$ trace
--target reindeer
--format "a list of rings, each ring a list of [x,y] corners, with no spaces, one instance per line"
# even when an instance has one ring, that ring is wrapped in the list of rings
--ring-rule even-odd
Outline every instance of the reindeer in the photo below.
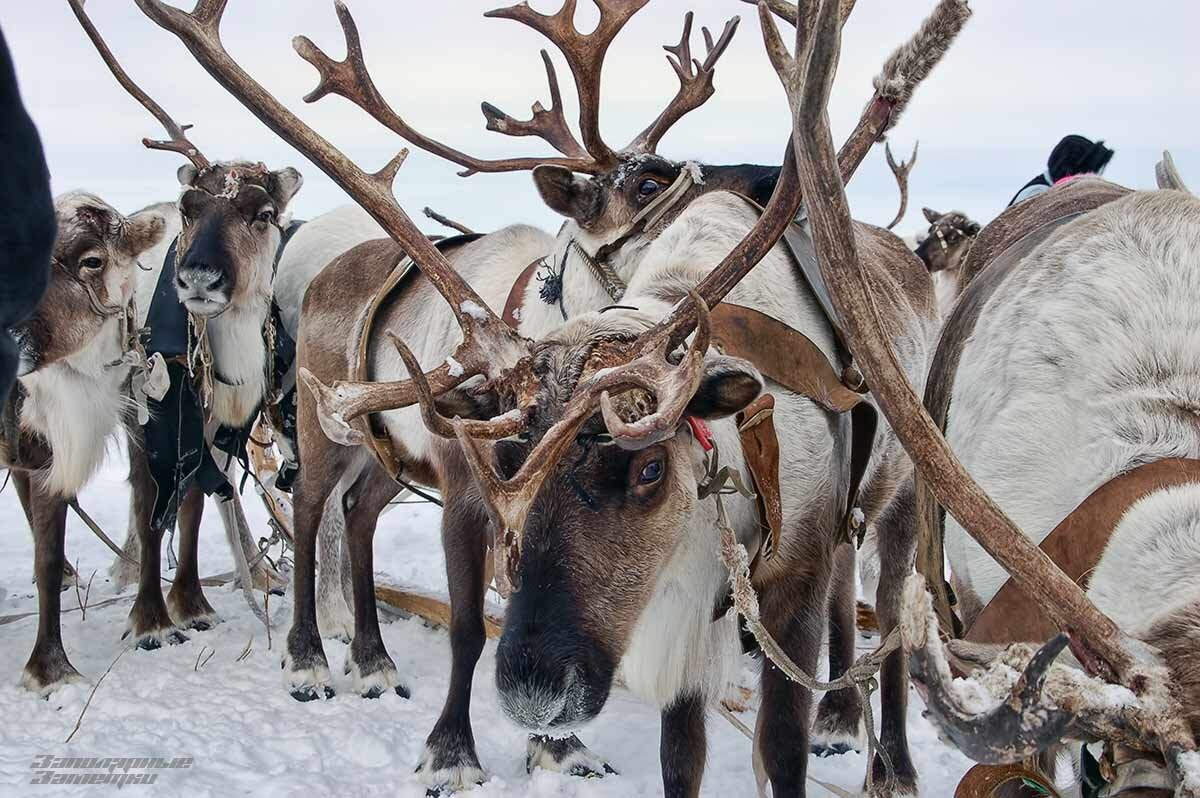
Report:
[[[31,317],[12,328],[20,356],[20,375],[10,412],[6,411],[0,458],[9,469],[35,540],[35,570],[39,596],[39,626],[35,646],[21,678],[23,687],[42,695],[82,678],[69,661],[63,648],[60,626],[60,596],[65,567],[64,538],[67,506],[102,463],[108,441],[119,431],[128,408],[127,384],[130,374],[131,325],[138,256],[156,244],[164,234],[166,219],[153,209],[125,217],[99,198],[86,192],[70,192],[55,199],[58,234],[54,245],[48,290]]]
[[[948,316],[956,300],[965,288],[959,268],[980,231],[981,226],[959,211],[940,213],[924,206],[921,211],[930,225],[927,231],[919,238],[915,251],[933,276],[939,309],[944,317]]]
[[[1152,646],[1171,675],[1171,690],[1181,703],[1183,732],[1193,738],[1200,733],[1200,659],[1200,585],[1194,576],[1200,563],[1200,429],[1197,425],[1195,308],[1198,295],[1195,247],[1200,238],[1200,202],[1175,178],[1160,179],[1160,191],[1131,191],[1096,178],[1083,179],[1038,196],[1028,207],[1011,207],[982,231],[962,270],[973,278],[948,322],[928,388],[927,403],[936,419],[943,420],[947,442],[987,493],[1063,571],[1086,588],[1088,598],[1125,633]],[[1045,728],[1026,736],[1017,724],[1003,730],[996,720],[961,711],[935,676],[930,653],[918,653],[936,714],[947,717],[952,740],[971,734],[976,742],[967,752],[985,762],[1013,761],[995,752],[1035,753],[1061,738],[1108,740],[1109,795],[1172,795],[1170,773],[1138,746],[1133,712],[1149,713],[1154,692],[1123,710],[1090,693],[1099,685],[1068,695],[1058,672],[1030,676],[1062,710],[1047,710],[1035,691],[1013,706],[1021,713],[1040,713]],[[1046,641],[1059,631],[953,517],[945,517],[944,534],[966,639],[975,646]],[[1043,672],[1062,648],[1065,638],[1038,652],[1036,667]],[[995,648],[972,652],[976,663],[991,664]],[[943,528],[939,514],[926,518],[936,536]]]
[[[681,210],[710,193],[731,191],[763,204],[770,196],[780,169],[748,165],[724,166],[674,162],[654,152],[669,125],[711,97],[714,68],[736,30],[737,18],[729,21],[715,42],[705,28],[706,57],[693,65],[690,48],[693,17],[687,14],[679,44],[667,47],[681,87],[669,108],[618,154],[599,143],[590,154],[571,134],[563,115],[560,92],[552,63],[543,51],[552,102],[550,111],[536,105],[533,120],[523,123],[484,103],[489,129],[516,135],[539,134],[571,161],[522,159],[486,163],[420,135],[387,108],[367,107],[368,112],[413,143],[474,173],[529,168],[543,200],[568,219],[553,244],[542,232],[516,226],[452,252],[449,257],[494,308],[516,301],[511,321],[524,335],[537,336],[579,313],[619,301],[650,243],[681,216]],[[375,247],[352,251],[326,269],[306,301],[303,361],[338,357],[337,375],[349,376],[359,355],[347,349],[340,319],[363,314],[372,297],[369,287],[349,298],[343,287],[366,259],[378,259],[385,270],[400,257],[392,245],[383,241]],[[317,630],[330,635],[352,626],[355,616],[367,622],[353,637],[367,641],[379,639],[373,604],[349,611],[335,582],[323,567],[315,625],[299,599],[289,656],[289,688],[297,698],[307,699],[332,692]],[[355,486],[354,475],[370,461],[344,462],[346,454],[319,435],[304,445],[308,457],[330,465],[318,496],[326,497],[319,516],[322,551],[337,547],[337,538],[348,523],[343,513],[346,491]],[[844,546],[837,554],[836,589],[830,593],[830,643],[833,674],[838,676],[854,656],[853,549]],[[821,704],[813,748],[820,753],[839,753],[861,745],[862,708],[856,690],[829,694]],[[374,222],[346,209],[310,223],[284,257],[319,262],[304,250],[308,239],[333,248],[359,234],[365,239],[380,229]],[[596,78],[602,66],[603,47],[621,28],[614,20],[569,61],[579,87],[584,129],[598,119]],[[415,291],[389,306],[388,326],[420,329],[428,338],[429,352],[445,353],[456,336],[453,324],[429,325],[429,294]],[[353,647],[348,665],[357,691],[370,696],[392,688],[405,692],[386,652],[360,655]],[[396,448],[405,450],[409,480],[425,470],[420,461],[432,444],[415,411],[388,427]],[[732,198],[724,203],[698,205],[684,224],[695,236],[707,215],[739,214],[746,201]],[[357,82],[369,82],[350,15],[338,10],[347,35]],[[301,41],[298,50],[323,72],[322,85],[305,99],[317,100],[326,90],[328,61],[313,44]],[[559,46],[576,32],[562,12],[539,28]],[[312,589],[306,568],[297,577],[298,597]],[[556,767],[554,757],[544,756],[538,742],[529,757]],[[298,538],[310,534],[297,514]],[[433,483],[445,490],[435,465]],[[308,561],[301,543],[296,561]],[[523,21],[533,19],[521,12],[511,15]],[[385,481],[379,500],[392,488]],[[313,485],[305,480],[297,496]],[[301,274],[291,266],[283,274]]]
[[[445,527],[454,614],[451,633],[454,659],[451,693],[421,768],[427,782],[464,787],[480,775],[466,715],[471,674],[484,642],[479,622],[489,522],[495,531],[496,575],[502,590],[511,591],[527,568],[539,573],[587,593],[587,602],[533,588],[514,593],[501,650],[502,693],[513,717],[542,729],[584,721],[598,712],[639,622],[660,581],[705,598],[703,602],[667,600],[692,620],[703,603],[709,621],[722,596],[722,568],[672,570],[667,560],[712,557],[709,507],[687,497],[696,486],[698,453],[678,424],[686,408],[696,417],[733,413],[756,395],[762,379],[748,362],[728,356],[707,357],[707,305],[719,300],[774,245],[800,206],[790,152],[772,200],[760,218],[746,210],[726,228],[724,244],[743,243],[700,285],[700,297],[671,305],[681,286],[710,268],[718,246],[674,255],[665,247],[656,279],[628,292],[651,310],[583,314],[535,345],[507,326],[396,205],[389,188],[405,153],[374,175],[365,173],[278,103],[235,64],[218,41],[222,4],[202,3],[190,14],[153,0],[137,0],[147,16],[182,39],[204,67],[286,141],[300,148],[366,208],[420,266],[429,283],[410,287],[418,299],[437,289],[463,333],[463,342],[426,376],[412,351],[397,345],[409,380],[371,384],[343,382],[327,389],[310,373],[306,382],[326,407],[318,414],[312,397],[302,398],[301,450],[316,437],[314,415],[331,438],[360,444],[370,432],[356,417],[416,403],[436,437],[425,459],[405,450],[408,471],[447,485]],[[685,627],[700,635],[675,635],[684,650],[660,681],[632,657],[626,679],[659,698],[666,698],[664,775],[670,794],[695,794],[702,769],[702,697],[710,680],[700,660],[737,636],[731,619]],[[827,531],[814,541],[793,531],[777,568],[776,619],[815,664],[839,513],[835,478],[797,469],[813,491],[804,515],[788,522],[798,530],[807,519]],[[966,17],[965,6],[947,1],[915,42],[895,55],[842,159],[849,172],[888,126]],[[891,329],[918,375],[936,320],[927,272],[896,238],[866,226],[859,231],[877,259],[873,275],[894,290]],[[332,278],[354,257],[359,281],[383,279],[396,259],[370,258],[362,247],[326,269],[309,290],[302,316],[300,349],[303,362],[346,374],[350,354],[343,326],[339,352],[328,333],[309,336],[311,313],[332,303],[348,312],[367,309],[349,281]],[[807,737],[806,694],[769,669],[764,677],[786,700],[766,702],[762,747],[777,794],[803,791],[804,756],[796,757],[792,741]],[[336,90],[394,129],[410,130],[381,99],[366,73],[350,13],[337,4],[349,45],[347,60],[335,63],[303,38],[296,47],[322,74],[312,99]],[[348,504],[347,529],[358,548],[355,604],[373,611],[369,539],[378,510],[397,489],[380,479],[385,469],[368,461],[369,474],[352,476],[360,490]],[[827,382],[808,399],[780,390],[789,443],[808,437],[807,455],[836,473],[832,424],[811,402],[831,401]],[[546,18],[521,6],[502,12],[573,39],[564,52],[585,64],[643,2],[603,4],[595,47],[583,47],[567,12]],[[834,338],[812,295],[795,287],[780,312],[814,336],[813,349],[829,355]],[[367,664],[391,687],[394,668],[371,629],[360,612],[349,669]],[[872,479],[881,512],[903,476],[903,464],[885,429]],[[598,534],[596,555],[565,570],[546,558],[548,549],[586,548],[582,522]],[[368,373],[377,379],[401,375],[400,366],[376,335],[368,344]],[[603,428],[620,444],[584,473],[570,473]],[[611,504],[628,492],[648,499],[639,509],[633,499],[612,519],[587,514],[585,494]],[[326,497],[316,492],[299,501],[303,482],[323,479],[308,463],[298,485],[297,517],[318,515]],[[748,539],[760,536],[754,505],[742,502],[734,514]],[[630,563],[643,521],[661,536],[660,544]],[[530,671],[530,652],[543,648],[562,668],[555,673]],[[484,261],[488,248],[465,244],[455,266]],[[632,389],[652,394],[617,409],[608,395]],[[666,358],[697,324],[700,328],[679,365]],[[793,617],[796,597],[808,597],[808,624]],[[384,415],[391,443],[404,445],[392,413]],[[320,646],[314,623],[292,629]],[[578,531],[546,529],[546,513]],[[776,286],[797,280],[775,262]],[[322,677],[324,655],[300,664]],[[366,453],[351,450],[330,467],[335,470]],[[632,422],[620,416],[640,406],[651,414]],[[548,626],[534,621],[540,612],[568,621]],[[736,430],[725,420],[717,437],[727,443]],[[600,143],[594,127],[584,123],[584,142]],[[672,308],[669,318],[646,331],[650,318]],[[484,386],[458,390],[468,379],[483,375]],[[884,732],[892,742],[902,738],[903,723]],[[444,325],[446,316],[428,315],[424,326]],[[384,325],[396,320],[390,306],[382,311]],[[749,295],[768,294],[763,281]]]
[[[152,351],[164,335],[175,334],[164,351],[175,388],[151,406],[151,418],[187,417],[196,438],[180,447],[180,432],[146,425],[131,431],[130,459],[131,507],[125,554],[110,570],[117,586],[129,583],[137,573],[138,594],[129,617],[129,632],[143,649],[187,640],[181,629],[204,629],[219,621],[200,587],[196,548],[205,492],[192,470],[204,467],[217,428],[243,429],[256,417],[265,400],[277,390],[271,368],[273,353],[267,343],[279,333],[272,314],[272,283],[287,224],[289,204],[302,185],[301,173],[291,167],[272,171],[260,163],[241,161],[210,162],[187,137],[186,127],[178,124],[124,72],[84,11],[81,0],[70,0],[72,10],[116,80],[165,127],[168,140],[142,142],[149,148],[182,154],[189,162],[178,170],[179,200],[151,207],[168,220],[161,242],[143,255],[137,289],[140,326],[150,322]],[[258,553],[235,491],[228,488],[218,505],[231,545],[240,547],[245,558]],[[179,569],[166,602],[160,588],[161,537],[178,515],[181,538]],[[258,563],[254,575],[263,587],[280,590],[281,579],[268,565]],[[186,398],[194,373],[200,409]],[[232,463],[223,480],[236,485]],[[299,304],[300,294],[277,301]],[[178,325],[164,331],[162,318]],[[187,459],[189,445],[198,462]]]
[[[31,314],[45,292],[49,277],[50,258],[55,236],[55,216],[47,168],[38,133],[22,103],[13,65],[6,41],[0,31],[0,138],[7,156],[0,174],[0,277],[5,287],[0,303],[0,406],[5,403],[18,371],[18,354],[8,330]]]

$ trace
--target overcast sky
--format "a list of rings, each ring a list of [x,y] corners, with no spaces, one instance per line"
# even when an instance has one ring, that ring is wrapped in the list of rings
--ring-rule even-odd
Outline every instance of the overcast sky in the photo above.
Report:
[[[1200,4],[1187,0],[974,0],[974,17],[891,136],[896,153],[906,157],[915,139],[921,140],[919,162],[911,178],[912,203],[901,232],[920,227],[919,207],[958,208],[984,221],[994,215],[1027,179],[1042,170],[1050,147],[1066,132],[1102,138],[1117,151],[1107,176],[1133,187],[1153,187],[1153,167],[1161,149],[1170,148],[1186,180],[1200,182],[1197,31],[1200,27]],[[485,132],[478,101],[488,99],[516,117],[526,117],[533,99],[549,100],[537,51],[545,41],[516,22],[481,17],[494,3],[477,0],[347,0],[363,32],[365,54],[377,84],[408,123],[460,149],[483,156],[544,153],[535,142]],[[176,196],[178,155],[143,150],[141,137],[163,135],[153,118],[118,87],[62,0],[6,1],[0,4],[0,24],[12,49],[26,103],[41,131],[56,192],[83,187],[126,211]],[[742,15],[742,26],[717,70],[715,98],[679,123],[658,149],[668,157],[718,163],[778,163],[789,121],[783,94],[764,54],[754,8],[734,0],[654,0],[624,30],[607,57],[601,118],[604,137],[614,147],[622,146],[655,116],[677,87],[660,45],[677,41],[684,11],[695,10],[698,22],[717,30],[732,14]],[[276,138],[201,70],[179,42],[142,16],[131,0],[90,0],[89,13],[131,76],[180,121],[196,124],[191,137],[210,158],[262,160],[273,168],[295,165],[307,179],[293,209],[307,219],[347,200],[323,174]],[[344,47],[331,0],[232,0],[222,28],[226,46],[245,68],[321,133],[373,171],[403,143],[340,97],[305,106],[300,98],[315,85],[315,72],[291,50],[290,38],[303,32],[338,58]],[[559,220],[542,205],[527,174],[457,178],[454,166],[416,150],[399,174],[396,195],[414,218],[427,204],[481,231],[520,220],[555,230]],[[934,0],[860,0],[848,25],[831,114],[836,140],[843,138],[871,93],[870,79],[891,49],[909,36]],[[893,216],[898,196],[880,150],[872,153],[852,184],[851,203],[856,218],[883,224]],[[577,23],[585,30],[595,23],[596,9],[584,0]],[[562,58],[554,52],[572,116],[573,94]],[[560,0],[532,0],[536,10],[551,12]]]

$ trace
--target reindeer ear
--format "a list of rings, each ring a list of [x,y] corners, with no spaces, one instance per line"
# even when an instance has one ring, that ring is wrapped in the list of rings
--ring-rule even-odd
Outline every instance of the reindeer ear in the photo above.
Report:
[[[721,355],[706,357],[705,368],[700,385],[687,408],[686,414],[708,419],[715,419],[733,415],[746,407],[760,394],[764,386],[762,378],[758,371],[750,362],[740,358]]]
[[[193,186],[199,172],[195,166],[191,164],[185,164],[177,169],[177,177],[181,186]]]
[[[272,172],[270,184],[271,188],[270,193],[276,205],[277,212],[281,214],[294,196],[302,187],[303,181],[302,175],[296,169],[289,167],[281,170]]]
[[[565,167],[554,165],[538,165],[532,172],[535,184],[542,198],[551,209],[562,215],[584,224],[598,216],[600,194],[598,189],[592,181],[577,175]]]
[[[922,212],[927,221],[932,224],[942,217],[943,215],[927,207],[923,207]]]
[[[164,216],[154,211],[142,211],[128,218],[122,228],[120,243],[121,248],[131,255],[136,256],[152,248],[162,240],[166,225],[166,220]]]

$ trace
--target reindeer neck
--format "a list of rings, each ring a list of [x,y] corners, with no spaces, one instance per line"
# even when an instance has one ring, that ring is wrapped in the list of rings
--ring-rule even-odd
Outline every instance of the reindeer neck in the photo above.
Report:
[[[249,419],[261,401],[267,389],[266,378],[267,349],[264,331],[270,312],[271,303],[269,295],[256,295],[245,307],[235,306],[207,323],[206,334],[212,357],[213,383],[213,413],[217,420],[226,425],[239,426]]]

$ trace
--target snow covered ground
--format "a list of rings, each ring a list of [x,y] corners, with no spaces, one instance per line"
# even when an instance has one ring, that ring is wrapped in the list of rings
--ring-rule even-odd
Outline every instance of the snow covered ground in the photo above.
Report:
[[[63,633],[68,656],[90,682],[66,687],[44,701],[21,689],[17,681],[36,634],[36,616],[4,624],[4,617],[36,610],[31,540],[13,488],[0,497],[0,796],[109,795],[119,792],[112,785],[33,786],[39,760],[45,757],[191,757],[193,764],[187,769],[158,770],[154,785],[125,785],[120,795],[225,796],[424,796],[412,772],[440,709],[448,683],[449,647],[446,635],[413,618],[384,625],[384,639],[413,696],[407,701],[391,694],[365,701],[349,691],[349,677],[340,677],[347,646],[334,640],[324,643],[340,693],[332,700],[298,704],[283,690],[279,656],[291,617],[290,598],[272,600],[271,614],[282,619],[269,647],[265,628],[251,614],[240,595],[227,588],[207,588],[208,599],[226,621],[209,632],[192,632],[188,643],[151,652],[127,651],[121,637],[134,590],[126,590],[114,604],[91,608],[82,620],[73,590],[63,596]],[[478,754],[491,779],[471,795],[481,798],[528,796],[651,796],[660,794],[658,712],[616,688],[602,716],[580,737],[622,774],[589,781],[539,771],[527,776],[524,767],[525,736],[504,718],[495,699],[493,642],[477,668],[472,711]],[[445,590],[436,506],[405,505],[384,516],[376,541],[376,565],[387,579]],[[755,795],[749,742],[715,712],[709,718],[709,756],[702,794],[721,798]],[[949,798],[968,761],[938,741],[914,693],[908,725],[924,796]],[[124,459],[117,453],[81,497],[81,503],[113,538],[123,539],[127,508]],[[96,570],[90,606],[115,597],[106,575],[111,553],[72,514],[67,533],[67,555],[86,578]],[[811,761],[813,777],[854,792],[861,785],[866,757],[852,754]],[[233,570],[216,511],[208,510],[203,526],[201,569],[204,576]],[[244,499],[255,533],[266,534],[265,511],[248,489]],[[71,743],[66,743],[95,683],[119,654],[120,658],[99,687]],[[831,793],[813,783],[808,794],[823,798]],[[249,641],[251,653],[238,662]]]

